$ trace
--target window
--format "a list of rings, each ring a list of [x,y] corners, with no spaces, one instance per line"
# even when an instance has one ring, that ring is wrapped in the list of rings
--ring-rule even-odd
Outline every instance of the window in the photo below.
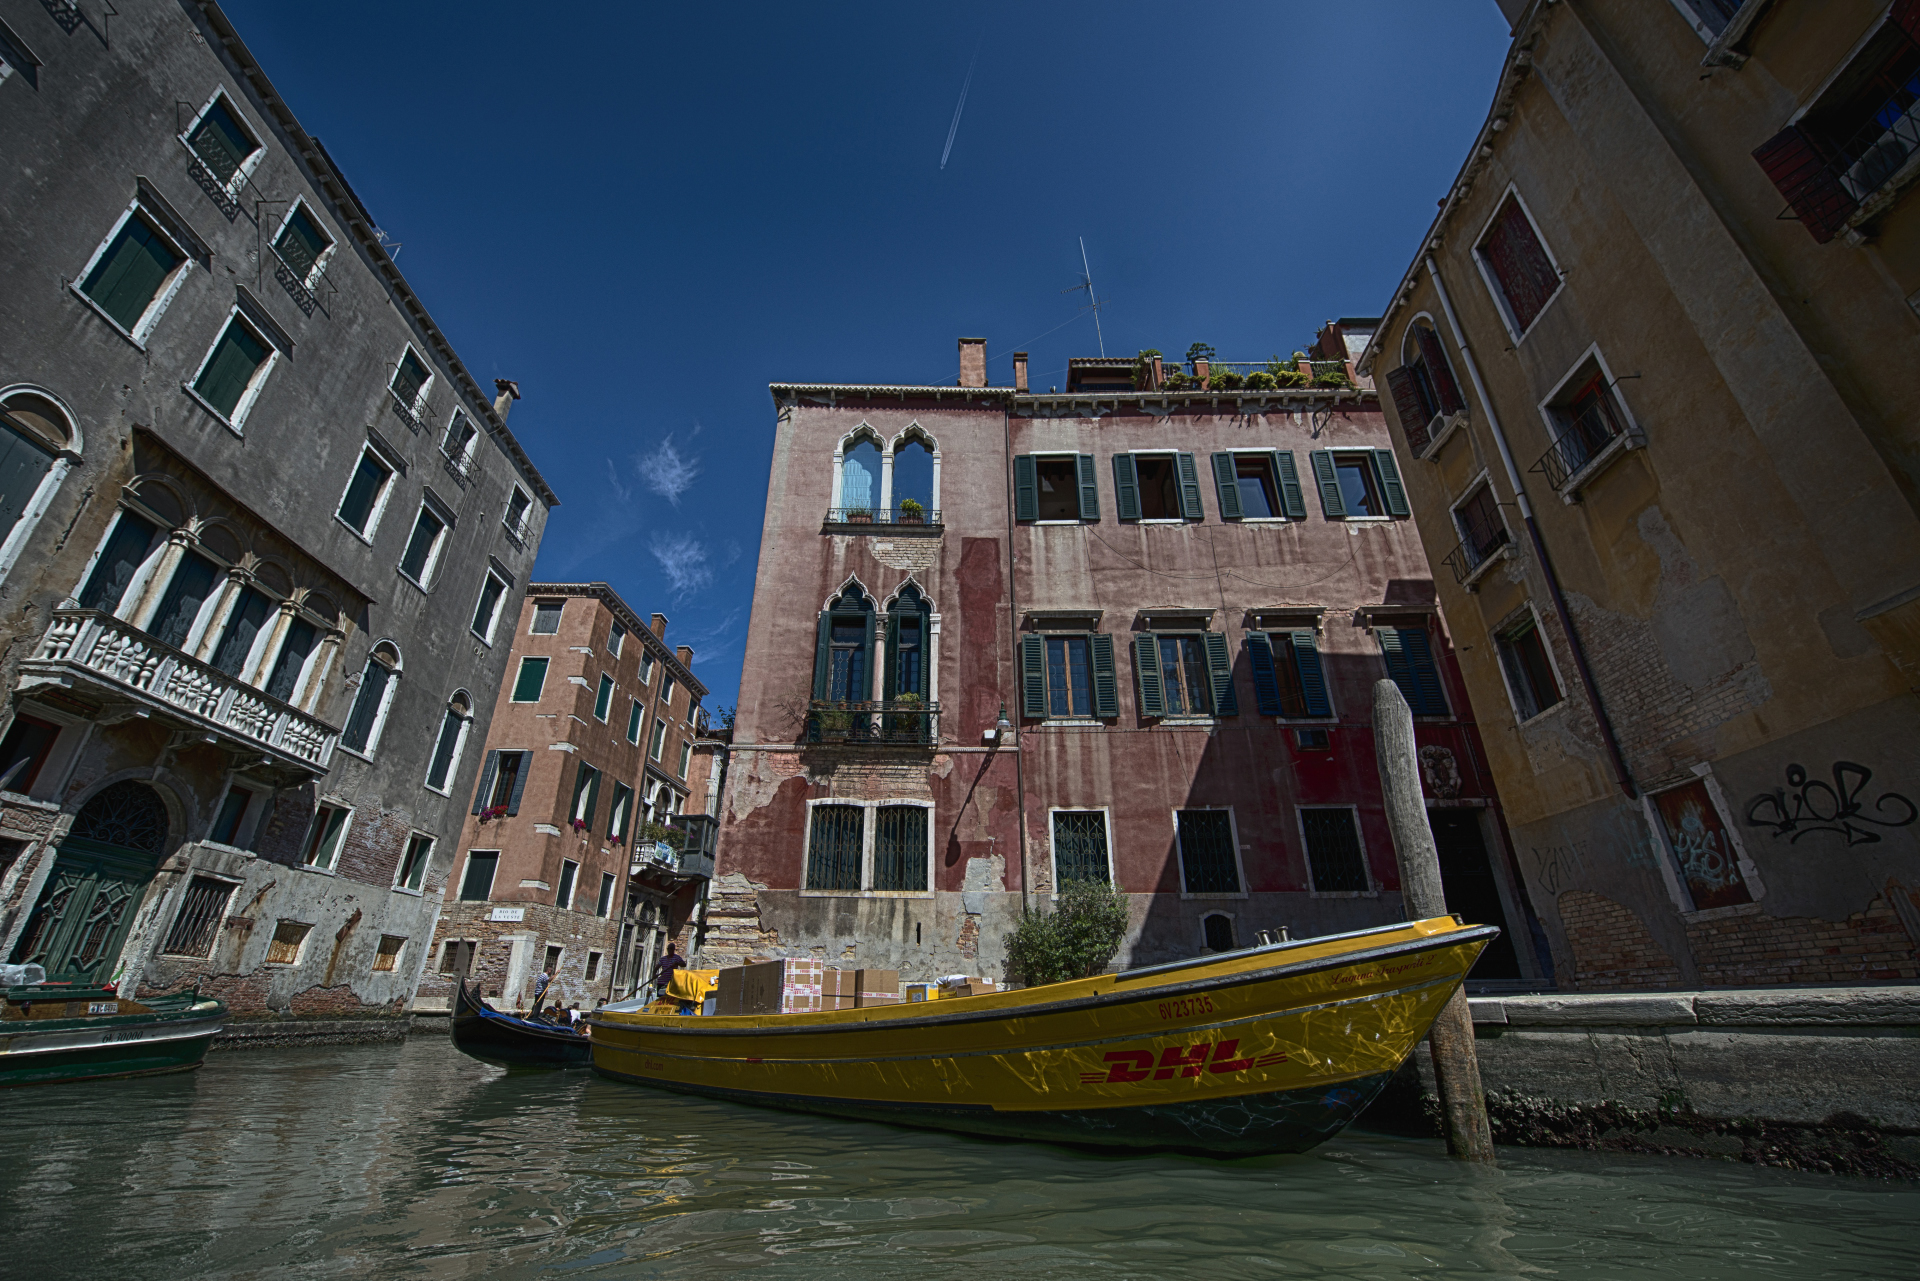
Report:
[[[397,687],[401,663],[399,652],[390,642],[382,641],[373,648],[363,669],[360,687],[341,737],[341,744],[349,750],[369,757],[376,747]]]
[[[626,736],[629,743],[637,745],[639,743],[644,714],[643,706],[638,699],[630,699],[629,718]]]
[[[1099,520],[1099,511],[1094,455],[1017,455],[1014,459],[1015,511],[1017,520]]]
[[[1223,952],[1234,950],[1235,945],[1233,923],[1231,918],[1222,913],[1212,913],[1204,917],[1202,922],[1205,945],[1210,951]]]
[[[29,86],[38,89],[38,75],[43,62],[30,51],[22,40],[2,22],[0,22],[0,83],[17,72]]]
[[[643,651],[641,659],[639,674],[639,683],[644,686],[650,684],[655,666],[655,658],[652,653]]]
[[[235,886],[230,882],[196,875],[190,881],[162,948],[164,954],[204,958],[210,955]]]
[[[209,841],[230,846],[236,845],[240,826],[253,796],[249,790],[236,786],[230,786],[223,800],[222,804],[208,835]]]
[[[1704,39],[1710,42],[1724,32],[1735,15],[1739,12],[1744,0],[1676,0],[1676,6]]]
[[[193,391],[203,403],[236,429],[242,424],[271,366],[272,346],[235,312],[210,351],[191,386]]]
[[[530,771],[530,753],[516,750],[490,750],[487,755],[472,811],[477,814],[513,815],[518,813],[527,775]]]
[[[614,688],[613,677],[603,673],[600,678],[593,713],[595,718],[603,723],[608,720]]]
[[[127,215],[99,253],[79,284],[79,290],[134,339],[143,341],[156,319],[168,284],[187,261],[187,257],[138,207]]]
[[[1669,848],[1679,864],[1695,912],[1753,902],[1753,895],[1739,864],[1739,853],[1704,779],[1695,779],[1681,786],[1652,795],[1653,807],[1659,816]]]
[[[536,635],[552,635],[558,632],[564,605],[564,601],[548,600],[536,601],[529,633]]]
[[[1120,520],[1197,520],[1203,517],[1195,456],[1185,453],[1161,454],[1116,454],[1113,459],[1116,489],[1116,508]]]
[[[249,162],[260,150],[260,145],[230,106],[223,95],[217,95],[186,135],[186,145],[229,195],[238,190]]]
[[[1260,714],[1294,718],[1331,716],[1332,711],[1314,633],[1311,629],[1247,633],[1246,644]]]
[[[569,821],[577,830],[586,831],[591,829],[595,813],[602,771],[582,761],[578,767],[574,792],[569,811]]]
[[[624,626],[616,621],[611,624],[608,637],[607,645],[610,656],[617,659],[621,654],[627,632]]]
[[[1102,810],[1055,810],[1052,816],[1052,848],[1056,883],[1061,886],[1075,882],[1111,883],[1106,811]]]
[[[1225,810],[1181,810],[1176,815],[1177,835],[1185,892],[1189,894],[1238,894],[1241,890],[1231,814]]]
[[[579,866],[577,862],[563,859],[559,881],[554,904],[561,909],[570,909]]]
[[[323,804],[316,808],[303,849],[302,862],[306,866],[330,870],[336,863],[347,829],[350,811],[343,807]]]
[[[409,345],[403,352],[390,380],[389,389],[396,403],[409,419],[416,422],[432,380],[432,374]]]
[[[270,673],[265,689],[270,696],[283,702],[291,703],[307,670],[308,659],[315,649],[319,634],[318,629],[306,619],[295,618],[288,628]]]
[[[531,501],[530,496],[516,485],[512,491],[506,511],[503,517],[503,524],[506,529],[516,540],[524,538],[526,533]]]
[[[844,805],[815,805],[811,811],[806,869],[806,889],[858,891],[860,887],[864,818],[863,807]]]
[[[1562,490],[1589,465],[1595,463],[1615,442],[1629,437],[1629,419],[1596,352],[1591,352],[1540,408],[1553,442],[1531,470],[1544,474],[1556,491]]]
[[[374,972],[392,972],[397,969],[399,959],[406,940],[401,936],[382,935],[376,953],[372,968]]]
[[[1240,452],[1213,453],[1212,464],[1220,513],[1224,520],[1261,519],[1305,519],[1303,492],[1291,451]]]
[[[880,806],[875,811],[873,889],[883,891],[923,891],[927,890],[928,854],[928,812],[925,807],[915,806]]]
[[[1389,676],[1404,696],[1413,716],[1447,716],[1449,712],[1426,626],[1423,620],[1416,625],[1396,627],[1378,626],[1374,629]]]
[[[467,416],[463,411],[456,410],[451,417],[441,443],[441,452],[452,462],[463,465],[469,462],[478,433]],[[516,489],[516,496],[521,493]]]
[[[680,747],[677,775],[684,781],[686,777],[691,764],[692,743],[683,740]]]
[[[1562,278],[1516,193],[1509,192],[1481,237],[1474,254],[1516,341],[1527,332],[1559,288]]]
[[[584,980],[590,982],[596,979],[602,959],[603,953],[596,951],[589,951],[587,957],[583,976]],[[607,913],[603,910],[597,914],[604,917]]]
[[[659,761],[663,758],[664,746],[667,724],[664,720],[656,718],[654,725],[649,751],[649,755],[652,760]]]
[[[265,960],[267,964],[293,965],[298,963],[304,942],[312,928],[311,924],[288,920],[279,920],[269,945]]]
[[[1406,517],[1409,510],[1399,471],[1391,450],[1367,449],[1363,450],[1313,451],[1310,456],[1325,516],[1330,519]]]
[[[540,700],[550,661],[547,657],[523,657],[510,702],[534,703]]]
[[[1495,634],[1495,641],[1512,700],[1520,721],[1528,720],[1562,701],[1563,694],[1547,650],[1540,634],[1537,620],[1530,608],[1523,611],[1518,620]]]
[[[197,553],[189,551],[179,561],[157,608],[145,627],[146,631],[163,644],[177,648],[183,648],[203,606],[214,590],[220,572],[211,561]]]
[[[1141,716],[1237,716],[1237,698],[1232,679],[1230,656],[1224,635],[1212,632],[1194,634],[1145,632],[1135,635],[1135,663]]]
[[[1401,347],[1401,366],[1386,375],[1400,421],[1413,453],[1424,456],[1432,441],[1438,418],[1465,411],[1465,404],[1436,330],[1424,319],[1416,319],[1408,328]]]
[[[1361,847],[1353,809],[1347,807],[1303,808],[1298,812],[1314,891],[1320,893],[1355,893],[1370,890],[1370,884]]]
[[[1510,534],[1498,510],[1498,504],[1489,482],[1483,481],[1452,509],[1453,521],[1462,541],[1456,553],[1448,557],[1448,563],[1453,569],[1457,581],[1465,581],[1502,547],[1510,543]]]
[[[296,203],[274,243],[274,251],[300,287],[310,289],[318,280],[333,245],[333,240],[322,231],[304,203]]]
[[[470,722],[471,700],[466,691],[460,689],[451,697],[445,710],[426,776],[426,787],[446,795],[460,757]]]
[[[125,593],[139,567],[144,563],[159,533],[158,526],[122,508],[118,513],[84,586],[77,595],[81,608],[102,610],[111,614],[119,608]]]
[[[862,512],[870,514],[878,504],[881,494],[881,457],[879,447],[869,440],[863,440],[844,450],[840,478],[840,509],[845,512]]]
[[[872,602],[856,584],[850,584],[819,618],[813,696],[815,701],[862,702],[871,698],[870,657],[873,646],[875,626]]]
[[[676,685],[674,677],[669,673],[663,675],[659,691],[658,698],[663,708],[671,712]]]
[[[460,901],[475,902],[488,902],[495,877],[499,855],[498,851],[471,850],[469,854],[459,896]]]
[[[1028,634],[1021,638],[1023,713],[1027,718],[1074,718],[1118,716],[1113,639],[1109,634],[1090,633],[1057,635]]]
[[[0,788],[19,794],[30,794],[60,732],[60,726],[28,715],[16,714],[4,739],[0,741]]]
[[[550,945],[546,948],[544,970],[549,974],[557,976],[559,971],[564,948],[558,945]]]
[[[239,676],[252,652],[255,643],[275,605],[271,598],[251,587],[244,587],[232,602],[224,628],[209,661],[215,669],[232,676]]]
[[[625,838],[629,833],[634,792],[628,785],[615,782],[610,804],[608,834],[610,841],[617,842]]]
[[[499,615],[507,584],[498,576],[488,571],[483,580],[483,584],[471,625],[471,631],[484,641],[490,643]]]
[[[402,860],[396,874],[395,884],[398,888],[417,891],[422,889],[434,843],[434,837],[421,833],[413,833],[410,837]]]
[[[884,697],[889,701],[905,698],[926,700],[930,693],[928,647],[931,628],[931,609],[916,586],[909,584],[901,590],[887,616],[887,670],[883,684]]]
[[[470,971],[476,948],[475,942],[471,940],[448,940],[444,943],[440,966],[441,973],[452,976],[464,976]]]
[[[357,534],[371,541],[393,471],[378,456],[371,446],[364,448],[337,510],[338,518]]]
[[[442,546],[446,523],[424,503],[419,511],[399,567],[401,573],[422,587],[428,586]]]

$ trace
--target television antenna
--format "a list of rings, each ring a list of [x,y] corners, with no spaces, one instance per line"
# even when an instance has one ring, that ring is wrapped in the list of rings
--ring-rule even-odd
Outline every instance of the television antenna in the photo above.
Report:
[[[1083,282],[1060,292],[1065,293],[1085,291],[1087,298],[1087,308],[1093,312],[1096,323],[1096,333],[1099,344],[1100,355],[1104,358],[1104,341],[1099,318],[1099,312],[1105,301],[1098,299],[1095,293],[1084,243],[1084,237],[1078,237],[1083,259]]]

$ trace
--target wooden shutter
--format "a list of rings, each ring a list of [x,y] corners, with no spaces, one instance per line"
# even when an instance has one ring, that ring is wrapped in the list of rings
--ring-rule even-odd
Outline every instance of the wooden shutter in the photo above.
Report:
[[[1115,454],[1112,459],[1115,478],[1117,518],[1121,520],[1139,520],[1141,516],[1136,462],[1131,454]]]
[[[1118,715],[1116,663],[1112,635],[1095,633],[1088,638],[1094,698],[1094,714],[1098,717],[1114,717]]]
[[[1224,634],[1210,631],[1203,633],[1215,716],[1238,716],[1237,695],[1233,680],[1231,654]]]
[[[1021,679],[1023,716],[1033,719],[1044,719],[1048,713],[1046,682],[1046,638],[1040,634],[1029,633],[1021,637]]]
[[[1397,464],[1391,449],[1374,449],[1373,454],[1376,473],[1379,480],[1388,514],[1395,517],[1409,516],[1409,507]]]
[[[1409,702],[1417,714],[1443,716],[1449,712],[1427,631],[1422,627],[1402,629],[1399,634],[1413,686],[1418,694],[1418,701],[1409,693]]]
[[[1277,716],[1282,714],[1271,639],[1264,632],[1248,632],[1244,641],[1255,685],[1257,710],[1260,714]]]
[[[1790,125],[1753,151],[1753,156],[1795,214],[1819,244],[1831,242],[1858,207],[1857,201],[1843,186],[1807,131],[1796,125]]]
[[[1436,331],[1423,324],[1416,327],[1417,342],[1439,405],[1440,412],[1450,414],[1462,411],[1465,407],[1465,402],[1453,374],[1442,343]]]
[[[8,427],[0,426],[0,537],[5,537],[30,506],[44,479],[50,471],[55,455],[39,442]]]
[[[1419,714],[1419,694],[1410,669],[1399,629],[1383,626],[1375,629],[1389,677],[1400,690],[1413,713]]]
[[[1293,520],[1304,520],[1306,515],[1303,490],[1293,456],[1292,451],[1274,451],[1275,474],[1278,480],[1283,511],[1286,517]]]
[[[931,638],[931,609],[923,599],[918,606],[920,644],[920,658],[916,684],[913,691],[924,701],[929,697],[931,664],[933,660],[933,648]]]
[[[1078,455],[1077,466],[1079,517],[1084,520],[1098,520],[1100,516],[1095,455]]]
[[[897,610],[888,612],[885,627],[886,669],[882,677],[882,701],[891,702],[897,693],[908,692],[899,689],[900,654],[899,649],[899,618]]]
[[[862,702],[871,700],[873,683],[875,675],[875,660],[877,620],[870,604],[864,615],[864,660],[862,664],[863,687],[859,691],[849,690],[849,701]]]
[[[1313,631],[1304,629],[1292,632],[1290,637],[1292,656],[1300,683],[1307,716],[1323,717],[1332,715],[1324,674]]]
[[[1141,716],[1156,717],[1165,716],[1165,703],[1157,640],[1153,632],[1137,633],[1134,639],[1135,663],[1139,700],[1138,712]]]
[[[82,287],[89,297],[126,330],[131,331],[156,296],[163,281],[182,261],[138,215],[129,218],[111,248]]]
[[[1033,455],[1015,455],[1014,460],[1014,499],[1016,520],[1036,520],[1038,516],[1038,492],[1036,463]]]
[[[1347,515],[1335,465],[1330,451],[1319,450],[1309,453],[1324,514],[1328,519],[1340,519]]]
[[[583,816],[589,831],[592,828],[597,810],[597,802],[602,776],[602,772],[596,769],[591,773],[588,785],[586,810]]]
[[[515,754],[519,757],[519,765],[507,804],[507,812],[509,816],[518,814],[531,769],[532,753],[523,751]]]
[[[1431,442],[1428,429],[1430,419],[1415,377],[1410,369],[1401,366],[1388,372],[1387,380],[1402,428],[1414,454],[1423,454]]]
[[[831,612],[821,612],[818,617],[815,663],[814,668],[813,699],[817,701],[830,698],[831,662]]]
[[[1198,520],[1203,518],[1201,491],[1197,475],[1195,456],[1190,453],[1178,453],[1176,458],[1179,481],[1181,515],[1183,519]]]
[[[1237,485],[1237,473],[1234,455],[1229,452],[1215,452],[1211,457],[1221,518],[1225,520],[1240,520],[1244,514]]]
[[[568,821],[580,816],[580,800],[587,788],[592,767],[582,760],[576,767],[576,782],[570,802],[567,817]]]
[[[483,802],[497,774],[500,754],[499,750],[488,750],[478,786],[474,799],[471,812],[477,815],[484,807]]]

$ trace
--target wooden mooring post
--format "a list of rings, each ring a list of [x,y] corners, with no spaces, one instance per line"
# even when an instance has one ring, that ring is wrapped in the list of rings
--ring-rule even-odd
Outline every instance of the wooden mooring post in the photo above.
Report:
[[[1373,717],[1377,760],[1388,820],[1396,850],[1404,908],[1410,921],[1448,915],[1437,851],[1426,813],[1410,709],[1395,682],[1382,678],[1374,686]],[[1463,987],[1457,989],[1434,1022],[1428,1036],[1450,1154],[1466,1160],[1493,1163],[1495,1159],[1467,999]]]

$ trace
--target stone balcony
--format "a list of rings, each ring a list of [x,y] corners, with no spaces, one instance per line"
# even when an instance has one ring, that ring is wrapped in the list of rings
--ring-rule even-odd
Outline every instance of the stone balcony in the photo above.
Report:
[[[124,621],[97,610],[58,609],[37,650],[21,664],[20,689],[57,686],[137,715],[148,715],[186,731],[206,733],[233,748],[263,752],[279,765],[313,776],[326,774],[339,736],[337,729],[157,640]]]

